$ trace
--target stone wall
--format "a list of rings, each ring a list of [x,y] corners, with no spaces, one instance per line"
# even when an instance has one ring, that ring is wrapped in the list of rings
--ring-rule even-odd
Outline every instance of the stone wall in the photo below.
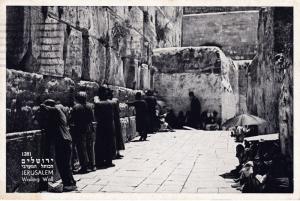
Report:
[[[183,47],[181,48],[160,48],[154,50],[153,61],[153,66],[157,67],[157,72],[155,75],[154,87],[160,98],[167,102],[167,105],[173,108],[176,113],[180,111],[185,112],[189,110],[190,102],[188,98],[188,92],[193,91],[200,101],[202,107],[202,111],[217,111],[219,116],[223,121],[235,115],[237,111],[238,91],[238,72],[232,61],[224,55],[224,54],[218,47]]]
[[[60,6],[40,7],[36,6],[16,7],[8,6],[7,11],[7,68],[9,68],[58,77],[68,77],[74,80],[83,80],[94,81],[100,84],[107,84],[131,88],[139,89],[139,87],[150,87],[149,78],[147,83],[141,85],[136,83],[146,82],[141,76],[139,79],[131,68],[142,68],[142,65],[149,65],[147,69],[150,73],[151,67],[151,63],[152,49],[156,47],[169,47],[181,45],[181,25],[182,7],[137,7],[133,6],[121,7],[84,7]]]
[[[133,99],[135,91],[125,89],[150,89],[153,85],[152,48],[159,47],[181,46],[181,25],[182,7],[152,7],[134,6],[106,7],[42,6],[8,6],[7,11],[7,35],[6,39],[7,55],[6,59],[7,63],[7,69],[7,94],[6,98],[7,108],[7,132],[24,131],[37,128],[31,121],[34,111],[41,101],[49,97],[58,100],[67,106],[71,106],[76,92],[81,89],[88,90],[89,99],[95,95],[99,85],[105,84],[115,89],[114,93],[122,101]],[[24,119],[24,125],[16,126],[15,119]]]
[[[291,162],[293,159],[293,12],[292,8],[286,7],[285,8],[277,7],[275,8],[266,8],[261,10],[259,15],[258,38],[259,45],[257,55],[249,67],[248,74],[247,107],[249,112],[266,119],[268,122],[265,127],[261,126],[259,131],[267,133],[280,132],[281,150]]]
[[[7,110],[6,108],[7,116],[7,132],[27,131],[28,130],[38,129],[38,125],[34,121],[34,117],[40,103],[47,98],[51,98],[62,103],[65,107],[71,107],[76,93],[81,90],[85,90],[88,96],[87,98],[89,102],[93,102],[93,97],[97,95],[99,86],[97,82],[83,81],[74,81],[69,78],[55,78],[38,74],[6,69],[6,81],[7,89],[6,96]],[[135,94],[138,91],[116,86],[109,85],[107,86],[113,90],[114,97],[118,98],[120,102],[121,117],[127,117],[134,116],[133,109],[126,106],[123,102],[128,101],[133,101]]]
[[[265,133],[271,133],[279,131],[279,107],[278,102],[280,91],[279,75],[275,68],[274,57],[275,56],[274,49],[274,33],[273,8],[266,8],[260,11],[258,31],[258,50],[257,55],[249,66],[248,75],[247,105],[248,111],[250,113],[261,117],[267,120],[268,124],[260,127],[260,132]]]
[[[219,46],[223,50],[225,54],[231,57],[232,59],[237,60],[253,59],[257,49],[257,33],[258,15],[258,11],[254,10],[254,11],[226,12],[210,13],[194,14],[184,15],[182,25],[182,46],[201,46],[206,45]]]

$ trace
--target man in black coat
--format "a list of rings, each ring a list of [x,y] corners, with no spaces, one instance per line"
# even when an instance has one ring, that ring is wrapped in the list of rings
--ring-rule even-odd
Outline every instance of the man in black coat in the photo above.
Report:
[[[189,94],[190,102],[191,100],[190,107],[190,119],[191,127],[196,128],[196,129],[199,128],[200,122],[201,107],[199,99],[194,95],[194,92],[190,91]]]
[[[122,132],[121,124],[120,119],[120,114],[119,101],[118,99],[113,97],[113,92],[111,89],[107,88],[108,98],[109,101],[113,103],[114,110],[114,114],[115,128],[116,133],[115,137],[116,137],[115,141],[116,145],[115,144],[116,150],[116,154],[115,158],[118,159],[120,159],[124,157],[120,154],[120,150],[125,150],[125,146],[123,137]]]
[[[57,105],[54,100],[49,99],[40,105],[42,114],[45,115],[45,119],[47,120],[44,125],[43,124],[46,134],[48,141],[52,141],[48,143],[53,143],[55,147],[55,158],[57,166],[63,185],[63,191],[73,191],[77,189],[75,180],[74,180],[72,172],[72,139],[68,129],[67,123],[67,119],[62,105]]]
[[[137,92],[135,96],[135,101],[130,103],[126,103],[129,105],[127,106],[133,106],[135,107],[136,115],[136,131],[139,133],[140,137],[140,141],[146,141],[147,135],[147,131],[149,131],[149,126],[148,111],[148,107],[146,101],[141,98],[142,97],[140,92]]]
[[[146,101],[148,108],[149,127],[149,131],[150,133],[154,133],[156,130],[156,120],[157,122],[156,109],[157,101],[155,97],[153,96],[153,92],[150,90],[148,90],[144,99]]]
[[[114,114],[115,107],[111,100],[110,102],[107,92],[107,89],[104,87],[99,87],[99,100],[95,101],[95,107],[94,112],[95,118],[97,122],[96,137],[95,151],[96,165],[100,168],[104,168],[111,167],[115,166],[112,161],[116,153],[116,145],[115,138],[116,140],[115,112]]]

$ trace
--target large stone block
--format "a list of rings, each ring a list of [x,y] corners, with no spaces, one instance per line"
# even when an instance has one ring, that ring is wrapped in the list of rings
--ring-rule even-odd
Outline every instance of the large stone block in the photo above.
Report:
[[[77,80],[81,78],[82,74],[82,64],[83,66],[82,57],[82,32],[79,31],[71,28],[65,42],[66,44],[66,48],[65,52],[66,56],[65,60],[64,73],[65,76],[70,77]]]
[[[105,78],[106,62],[106,53],[107,55],[106,49],[98,40],[93,37],[85,36],[84,35],[83,42],[84,49],[83,56],[84,54],[83,59],[84,67],[82,73],[83,79],[93,81],[100,83],[104,83],[103,82]]]
[[[42,31],[41,35],[42,39],[41,40],[41,44],[34,44],[34,46],[41,46],[39,47],[33,47],[33,51],[36,50],[36,54],[40,54],[37,58],[40,66],[39,70],[37,72],[44,75],[48,75],[62,77],[64,74],[64,62],[63,53],[64,49],[65,39],[64,35],[66,30],[66,24],[60,23],[56,20],[52,18],[48,17],[45,19],[44,30],[39,30]]]
[[[64,104],[69,105],[69,97],[71,89],[76,87],[74,81],[69,78],[57,78],[45,77],[41,75],[33,73],[27,73],[20,71],[11,70],[7,70],[6,79],[7,89],[6,87],[7,92],[6,94],[7,106],[10,107],[13,99],[17,99],[21,100],[24,104],[28,102],[33,102],[36,104],[40,104],[40,102],[46,98],[50,98],[61,101]]]
[[[150,70],[148,66],[149,65],[143,64],[141,66],[141,76],[140,80],[141,84],[140,85],[141,89],[150,89]]]
[[[123,60],[124,72],[124,76],[125,86],[128,88],[135,89],[135,79],[136,81],[135,74],[136,76],[135,72],[138,67],[138,59],[136,59],[132,57],[125,57]]]
[[[118,52],[112,49],[113,48],[108,48],[107,50],[108,58],[109,58],[107,66],[106,76],[107,80],[107,84],[114,85],[118,86],[125,87],[124,75],[123,70],[123,62]]]
[[[207,44],[219,44],[222,48],[226,55],[230,55],[234,59],[240,60],[249,59],[253,59],[256,53],[257,47],[257,36],[258,14],[258,10],[254,11],[232,12],[222,12],[216,13],[200,14],[184,15],[183,18],[182,26],[183,33],[182,46],[201,46]]]
[[[79,19],[78,12],[78,8],[82,9],[86,9],[84,8],[82,8],[74,6],[62,6],[61,9],[62,9],[61,12],[61,20],[69,24],[70,24],[75,27],[79,25],[79,22],[78,17]],[[86,17],[88,17],[88,15],[83,16]],[[81,21],[83,21],[82,18]]]
[[[221,70],[221,55],[224,59],[226,57],[219,48],[215,47],[210,47],[205,46],[201,47],[185,47],[163,48],[158,48],[153,50],[152,64],[157,68],[159,72],[170,73],[180,73],[188,71],[211,72],[219,73]]]
[[[131,140],[137,136],[136,127],[136,118],[135,116],[131,116],[130,118],[129,116],[129,126],[127,128],[127,132],[126,130],[127,136],[129,136],[129,140]]]
[[[93,102],[93,98],[98,95],[99,84],[95,82],[87,81],[85,81],[81,80],[80,82],[76,83],[77,87],[76,85],[76,90],[79,91],[85,91],[87,94],[87,99],[89,102]]]
[[[103,7],[102,7],[92,6],[94,7],[90,7],[90,12],[87,14],[90,15],[90,24],[88,30],[89,35],[96,37],[98,39],[107,40],[107,35],[109,23],[108,22],[108,15],[107,8]]]

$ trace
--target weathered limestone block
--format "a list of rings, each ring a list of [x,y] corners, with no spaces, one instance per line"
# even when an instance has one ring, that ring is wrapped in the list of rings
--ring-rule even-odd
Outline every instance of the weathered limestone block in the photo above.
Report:
[[[258,11],[252,11],[234,12],[223,12],[202,14],[184,15],[183,18],[182,27],[183,33],[182,46],[201,46],[207,43],[215,44],[219,44],[222,48],[226,55],[230,55],[234,59],[238,60],[251,59],[255,56],[257,48],[257,39]]]
[[[123,59],[124,73],[124,77],[125,85],[126,87],[131,89],[135,89],[135,79],[136,81],[135,74],[136,76],[135,72],[138,67],[138,60],[132,57],[126,57]]]
[[[206,72],[213,72],[218,73],[221,69],[221,53],[223,58],[226,57],[219,48],[215,47],[208,47],[202,46],[204,47],[185,47],[163,48],[153,49],[152,64],[157,68],[159,72],[172,73],[180,73],[185,72],[189,70],[193,71]]]
[[[12,104],[12,100],[17,98],[17,97],[25,102],[30,100],[34,100],[36,98],[37,94],[37,93],[41,93],[44,91],[43,86],[43,76],[38,74],[32,73],[26,73],[21,71],[11,70],[7,70],[6,73],[6,103],[9,108]]]
[[[78,17],[77,22],[76,20],[76,25],[80,27],[81,29],[85,29],[89,30],[91,28],[92,20],[92,15],[94,15],[95,14],[93,8],[94,7],[88,6],[78,6],[80,7],[76,7],[76,13]]]
[[[17,98],[21,100],[25,103],[32,100],[35,104],[40,104],[40,101],[48,97],[56,100],[60,100],[63,103],[69,105],[69,100],[70,90],[75,87],[74,81],[69,78],[57,78],[43,77],[43,75],[32,73],[27,73],[20,71],[11,70],[7,70],[6,78],[7,88],[7,94],[6,98],[8,108],[12,104],[12,100]]]
[[[137,136],[136,127],[136,117],[134,116],[130,116],[129,119],[129,127],[128,125],[127,130],[126,132],[128,137],[129,137],[128,141],[129,141],[136,137]],[[129,134],[131,135],[128,135]]]
[[[47,17],[45,20],[44,29],[42,32],[42,40],[41,44],[33,44],[38,45],[42,48],[37,47],[37,54],[40,54],[38,58],[38,62],[40,66],[38,73],[45,75],[49,75],[61,77],[64,75],[64,66],[63,49],[65,41],[64,38],[64,34],[66,30],[66,25],[58,22],[54,18]]]
[[[107,69],[109,70],[106,73],[107,83],[111,85],[114,85],[124,87],[125,85],[123,69],[123,62],[120,56],[116,51],[111,48],[109,48],[108,47],[107,52],[109,59],[107,66],[108,65]]]
[[[132,134],[128,133],[127,132],[129,125],[129,121],[128,117],[124,117],[126,118],[122,118],[120,119],[122,131],[122,135],[125,142],[128,142],[130,138],[130,135]]]
[[[155,13],[156,9],[155,7],[147,6],[146,8],[145,6],[143,12],[147,14],[144,14],[144,37],[145,37],[147,41],[152,43],[153,47],[156,47],[156,38],[155,21]]]
[[[83,79],[93,81],[100,83],[102,83],[104,80],[106,65],[106,53],[107,55],[106,49],[99,41],[92,37],[86,36],[84,36],[83,41],[84,52],[83,53],[84,55],[83,60],[84,66],[82,70],[82,75]]]
[[[99,84],[95,82],[86,81],[82,81],[82,79],[80,82],[76,83],[77,87],[76,85],[76,90],[79,91],[85,91],[87,94],[87,99],[89,102],[93,102],[93,100],[94,96],[98,95]]]
[[[132,101],[135,100],[135,96],[136,92],[141,92],[141,91],[129,89],[127,88],[121,87],[110,85],[107,86],[113,91],[113,93],[114,97],[118,98],[120,102]]]
[[[101,39],[106,40],[108,29],[108,14],[105,7],[101,7],[93,6],[94,7],[90,7],[90,12],[87,14],[90,15],[90,25],[88,29],[89,36],[90,35],[96,37],[97,39]]]
[[[161,7],[157,9],[155,22],[156,28],[157,42],[157,46],[155,46],[159,48],[168,47],[180,47],[181,45],[181,25],[182,21],[181,17],[183,12],[182,7]]]
[[[122,132],[123,138],[125,142],[129,142],[131,140],[136,137],[137,133],[136,134],[136,129],[135,116],[132,116],[128,117],[120,118]]]
[[[81,78],[82,74],[82,64],[83,66],[82,57],[82,32],[79,31],[74,29],[71,29],[70,33],[67,38],[66,41],[66,54],[64,70],[64,75],[68,77],[70,77],[77,80]]]
[[[61,16],[61,20],[76,27],[78,24],[79,26],[78,15],[78,8],[80,8],[81,7],[71,6],[62,6]],[[88,15],[84,16],[87,17],[87,16]],[[82,22],[82,19],[81,20]]]
[[[134,29],[141,34],[143,34],[143,23],[144,15],[142,10],[137,6],[132,6],[128,14],[128,18],[126,20],[128,21],[128,25],[129,27]]]
[[[150,70],[148,66],[149,65],[143,64],[141,66],[141,76],[140,80],[141,84],[140,87],[141,85],[141,89],[150,89]]]

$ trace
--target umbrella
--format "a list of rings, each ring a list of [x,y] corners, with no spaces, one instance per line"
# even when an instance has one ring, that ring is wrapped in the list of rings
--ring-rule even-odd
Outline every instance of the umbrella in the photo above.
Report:
[[[267,121],[259,117],[253,115],[247,114],[242,114],[227,120],[222,126],[228,128],[238,126],[254,125],[258,125],[266,123]]]

